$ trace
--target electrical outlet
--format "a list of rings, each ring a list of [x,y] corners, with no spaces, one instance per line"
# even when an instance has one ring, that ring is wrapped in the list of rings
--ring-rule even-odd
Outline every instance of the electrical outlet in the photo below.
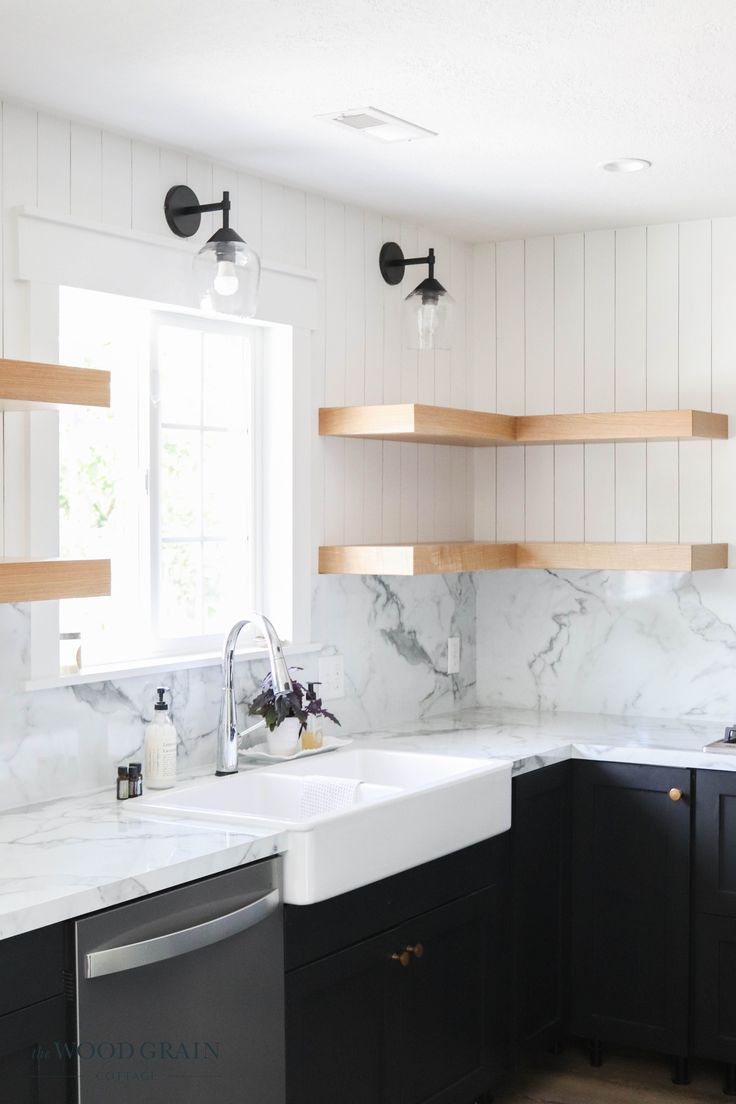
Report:
[[[321,697],[328,701],[343,698],[344,694],[344,663],[342,655],[334,655],[319,658],[319,677],[320,683],[319,692]]]
[[[460,667],[460,637],[454,636],[448,638],[447,645],[447,674],[455,674],[459,673]]]

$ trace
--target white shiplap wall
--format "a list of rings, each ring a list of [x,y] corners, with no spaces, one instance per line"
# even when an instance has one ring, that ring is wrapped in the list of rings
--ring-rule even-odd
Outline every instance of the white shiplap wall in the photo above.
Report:
[[[2,213],[2,296],[0,302],[3,356],[32,356],[28,286],[17,281],[16,210],[20,205],[169,237],[162,210],[164,194],[173,183],[187,182],[205,202],[228,188],[233,205],[232,222],[269,263],[307,269],[324,276],[320,289],[324,324],[313,333],[313,409],[305,414],[316,422],[316,405],[413,400],[459,406],[470,405],[466,337],[467,290],[472,247],[385,217],[247,175],[184,152],[154,145],[8,103],[2,105],[2,152],[0,182]],[[330,440],[316,443],[312,465],[316,540],[333,543],[470,537],[472,533],[472,463],[463,449]],[[409,277],[401,288],[386,288],[376,265],[381,242],[395,237],[409,253],[435,245],[439,274],[458,301],[458,322],[454,352],[420,356],[403,348],[400,312],[401,299],[412,287]],[[19,443],[5,446],[7,509],[14,511],[14,541],[22,545],[24,526],[17,524],[17,512],[27,509],[28,491],[9,475],[11,465],[16,470]],[[200,239],[212,234],[213,215],[204,216]],[[6,554],[23,554],[24,547],[6,548]],[[16,416],[13,434],[23,436]]]
[[[736,218],[538,238],[475,246],[472,267],[472,406],[511,414],[681,408],[712,409],[729,414],[736,431]],[[475,537],[503,540],[736,542],[736,450],[732,441],[530,446],[475,451]]]

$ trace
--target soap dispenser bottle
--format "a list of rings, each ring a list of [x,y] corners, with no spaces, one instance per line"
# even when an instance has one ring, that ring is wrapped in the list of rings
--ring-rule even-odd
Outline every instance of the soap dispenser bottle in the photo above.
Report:
[[[146,728],[144,746],[145,772],[145,781],[148,788],[155,789],[166,789],[174,786],[176,782],[176,762],[177,740],[176,731],[169,715],[169,707],[164,697],[169,688],[161,687],[157,689],[158,700],[154,708],[154,719]]]

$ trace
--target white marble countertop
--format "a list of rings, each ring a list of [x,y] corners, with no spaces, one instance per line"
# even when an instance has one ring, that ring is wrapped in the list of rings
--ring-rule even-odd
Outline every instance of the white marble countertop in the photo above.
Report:
[[[512,759],[514,775],[573,758],[709,769],[736,770],[736,753],[703,753],[703,746],[722,737],[725,726],[714,722],[573,713],[541,713],[530,711],[479,707],[450,715],[423,719],[421,723],[402,725],[384,732],[365,733],[361,740],[390,740],[395,747],[462,756]]]
[[[209,822],[136,815],[130,801],[120,802],[108,791],[91,796],[64,799],[0,813],[0,939],[134,899],[254,861],[284,851],[288,835],[268,830],[258,834]]]
[[[91,796],[63,799],[0,813],[0,939],[136,898],[279,853],[288,848],[288,833],[265,830],[259,834],[204,821],[137,815],[130,802],[118,803],[110,791]],[[464,756],[512,759],[514,775],[572,758],[716,769],[736,770],[736,754],[703,754],[702,745],[722,737],[722,726],[715,723],[478,708],[356,737],[361,742],[390,741],[393,747]]]

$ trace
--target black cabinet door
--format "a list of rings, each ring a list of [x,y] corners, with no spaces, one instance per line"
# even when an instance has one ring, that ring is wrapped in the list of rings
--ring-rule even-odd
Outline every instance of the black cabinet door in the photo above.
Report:
[[[64,997],[56,997],[38,1003],[27,1008],[0,1016],[0,1101],[16,1104],[65,1104],[69,1087],[69,1072],[65,1048],[65,1028],[66,1018]]]
[[[512,856],[514,972],[513,987],[514,1042],[516,1047],[548,1046],[566,1034],[569,1015],[569,979],[571,763],[565,762],[517,776],[513,782]]]
[[[502,974],[505,956],[499,943],[497,893],[491,888],[454,902],[403,925],[397,932],[397,949],[410,955],[409,966],[392,972],[392,986],[399,1015],[396,1038],[399,1043],[392,1065],[400,1087],[397,1095],[402,1104],[445,1104],[470,1101],[493,1085],[500,1057],[498,1016],[504,988]]]
[[[692,1049],[698,1057],[718,1059],[730,1063],[736,1063],[736,918],[700,915],[695,918],[693,993]]]
[[[696,777],[695,845],[695,908],[699,912],[736,916],[736,772],[724,771],[698,770]]]
[[[690,771],[682,769],[601,763],[575,762],[574,766],[573,833],[573,944],[572,1030],[574,1034],[681,1055],[688,1053]],[[670,800],[670,788],[682,791],[681,800]]]
[[[498,945],[498,896],[495,890],[483,890],[420,916],[380,935],[286,974],[287,1104],[465,1104],[490,1087],[494,1079],[502,991],[495,959],[503,963],[503,951]]]
[[[394,1050],[396,1041],[393,1037],[395,1012],[391,1005],[391,975],[403,968],[391,956],[398,946],[395,934],[390,933],[361,943],[286,974],[286,1104],[395,1104]]]

